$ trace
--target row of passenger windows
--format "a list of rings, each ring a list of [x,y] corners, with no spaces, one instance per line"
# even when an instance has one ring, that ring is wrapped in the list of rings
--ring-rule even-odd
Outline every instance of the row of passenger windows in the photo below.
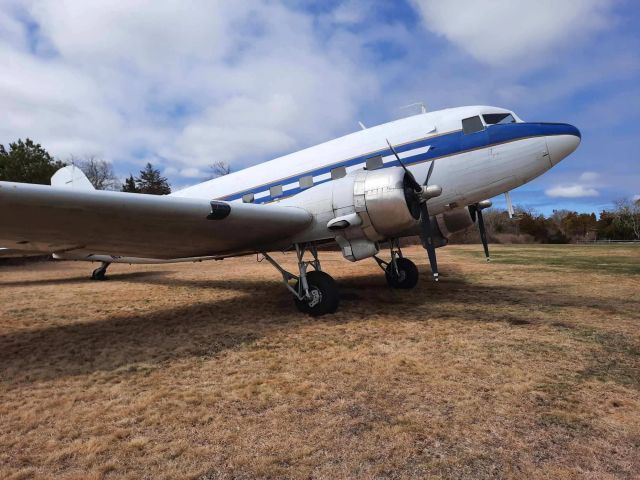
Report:
[[[485,129],[485,122],[487,125],[515,123],[516,121],[512,114],[508,113],[496,113],[492,114],[483,114],[484,124],[479,115],[461,120],[464,134],[476,133]]]
[[[369,170],[373,170],[383,167],[382,155],[377,156],[371,157],[366,160],[365,169]],[[298,181],[299,189],[305,189],[309,188],[314,185],[313,176],[311,175],[301,177]],[[333,180],[345,177],[347,173],[345,166],[340,166],[332,169],[330,172],[331,179]],[[276,198],[283,195],[283,185],[278,185],[270,187],[269,192],[271,198]],[[241,197],[244,203],[253,203],[255,200],[255,196],[252,192]]]

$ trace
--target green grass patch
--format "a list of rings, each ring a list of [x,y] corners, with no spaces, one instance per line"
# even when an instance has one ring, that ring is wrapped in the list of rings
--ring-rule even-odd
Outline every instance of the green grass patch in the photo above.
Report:
[[[500,264],[509,264],[547,267],[617,275],[640,275],[640,247],[618,246],[592,246],[588,245],[570,246],[543,245],[535,246],[524,246],[510,245],[508,246],[492,246],[491,251],[491,261]],[[477,252],[467,248],[455,250],[456,252],[482,259],[484,255],[480,246]]]

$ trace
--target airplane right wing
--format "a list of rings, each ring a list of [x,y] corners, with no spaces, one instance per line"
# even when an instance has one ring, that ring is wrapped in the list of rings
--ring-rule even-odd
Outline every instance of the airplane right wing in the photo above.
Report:
[[[6,182],[0,182],[0,245],[12,253],[19,249],[26,252],[67,252],[80,251],[128,257],[163,259],[225,255],[242,252],[259,251],[267,246],[286,245],[287,239],[305,229],[312,222],[312,216],[305,209],[290,206],[232,203],[199,199],[89,190]]]

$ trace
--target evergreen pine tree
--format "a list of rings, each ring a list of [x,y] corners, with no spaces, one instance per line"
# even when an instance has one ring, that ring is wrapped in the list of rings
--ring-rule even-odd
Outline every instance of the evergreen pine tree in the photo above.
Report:
[[[140,176],[135,178],[136,187],[140,193],[159,195],[169,194],[171,191],[167,178],[161,176],[159,169],[154,169],[151,163],[147,163],[144,169],[140,171]]]
[[[52,176],[57,170],[65,166],[63,162],[56,160],[39,144],[34,143],[31,139],[27,138],[25,141],[19,140],[14,143],[10,143],[8,151],[0,143],[0,180],[7,181],[40,184],[49,184]]]
[[[134,179],[133,175],[130,175],[125,181],[121,189],[122,192],[135,193],[140,193],[136,185],[135,179]]]

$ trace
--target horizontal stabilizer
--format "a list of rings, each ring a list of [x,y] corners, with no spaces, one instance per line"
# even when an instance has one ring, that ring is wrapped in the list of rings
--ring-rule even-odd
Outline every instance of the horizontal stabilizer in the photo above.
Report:
[[[80,168],[74,165],[69,165],[58,170],[52,177],[50,182],[52,186],[62,188],[69,188],[79,190],[95,190],[94,187]]]

